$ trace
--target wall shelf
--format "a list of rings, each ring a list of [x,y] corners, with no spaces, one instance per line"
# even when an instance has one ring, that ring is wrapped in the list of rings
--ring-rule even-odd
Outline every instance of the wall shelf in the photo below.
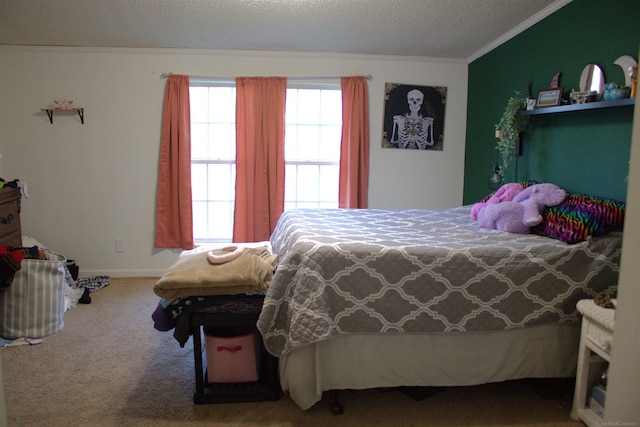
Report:
[[[51,124],[53,124],[53,115],[54,111],[57,112],[72,112],[76,111],[77,112],[79,117],[82,124],[84,124],[84,108],[63,109],[55,108],[43,108],[41,110],[46,112]]]
[[[563,105],[559,106],[538,108],[533,110],[523,110],[517,113],[521,116],[529,116],[536,115],[560,113],[576,111],[599,109],[616,107],[631,106],[635,105],[635,98],[627,98],[618,100],[593,102],[581,104]]]

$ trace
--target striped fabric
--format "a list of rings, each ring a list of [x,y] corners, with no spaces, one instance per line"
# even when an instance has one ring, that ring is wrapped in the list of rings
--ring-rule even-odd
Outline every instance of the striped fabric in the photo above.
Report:
[[[6,339],[29,338],[40,338],[60,331],[64,325],[65,299],[65,269],[66,257],[50,252],[45,252],[45,259],[22,259],[20,270],[16,272],[11,286],[0,293],[0,336]]]
[[[534,233],[555,238],[569,244],[577,243],[585,240],[590,236],[598,236],[608,232],[623,230],[625,207],[624,202],[612,199],[584,194],[568,194],[564,201],[560,205],[546,208],[543,213],[543,223],[531,229]]]

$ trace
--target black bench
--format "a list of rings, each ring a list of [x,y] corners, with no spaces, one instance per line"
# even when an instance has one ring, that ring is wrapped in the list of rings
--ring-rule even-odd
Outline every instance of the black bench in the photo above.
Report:
[[[211,335],[228,337],[242,335],[257,331],[256,325],[262,304],[262,299],[250,298],[243,301],[240,296],[233,296],[231,303],[216,304],[190,312],[189,322],[190,332],[193,337],[193,344],[195,367],[196,390],[194,397],[194,404],[246,402],[267,401],[274,401],[279,399],[281,393],[278,370],[278,359],[267,352],[260,338],[260,355],[259,378],[258,382],[242,383],[208,383],[207,376],[206,355],[203,351],[202,340],[203,332]]]

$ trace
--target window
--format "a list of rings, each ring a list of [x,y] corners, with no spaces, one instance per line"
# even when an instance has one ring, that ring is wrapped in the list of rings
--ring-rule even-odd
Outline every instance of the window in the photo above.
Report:
[[[286,107],[285,152],[285,209],[297,207],[325,208],[338,207],[338,185],[342,114],[340,89],[295,88],[290,85],[287,90]]]
[[[235,188],[235,84],[230,82],[222,83],[192,81],[190,89],[191,126],[192,188],[194,238],[197,243],[216,242],[228,242],[232,241]],[[339,85],[316,85],[288,83],[286,103],[285,154],[285,210],[296,207],[317,208],[338,207],[338,186],[341,128],[341,93]]]

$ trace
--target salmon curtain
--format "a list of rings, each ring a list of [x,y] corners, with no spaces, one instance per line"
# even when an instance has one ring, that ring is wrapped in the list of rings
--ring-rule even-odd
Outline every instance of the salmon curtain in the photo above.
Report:
[[[339,178],[339,208],[368,208],[369,152],[369,109],[367,82],[365,77],[356,76],[356,77],[341,77],[342,101],[342,131]]]
[[[268,240],[284,208],[284,180],[285,168],[284,155],[285,107],[287,79],[282,77],[236,78],[236,176],[233,242],[254,242]]]
[[[194,249],[192,209],[191,180],[189,76],[175,75],[170,75],[166,82],[162,121],[156,205],[156,225],[155,248],[175,248]]]

